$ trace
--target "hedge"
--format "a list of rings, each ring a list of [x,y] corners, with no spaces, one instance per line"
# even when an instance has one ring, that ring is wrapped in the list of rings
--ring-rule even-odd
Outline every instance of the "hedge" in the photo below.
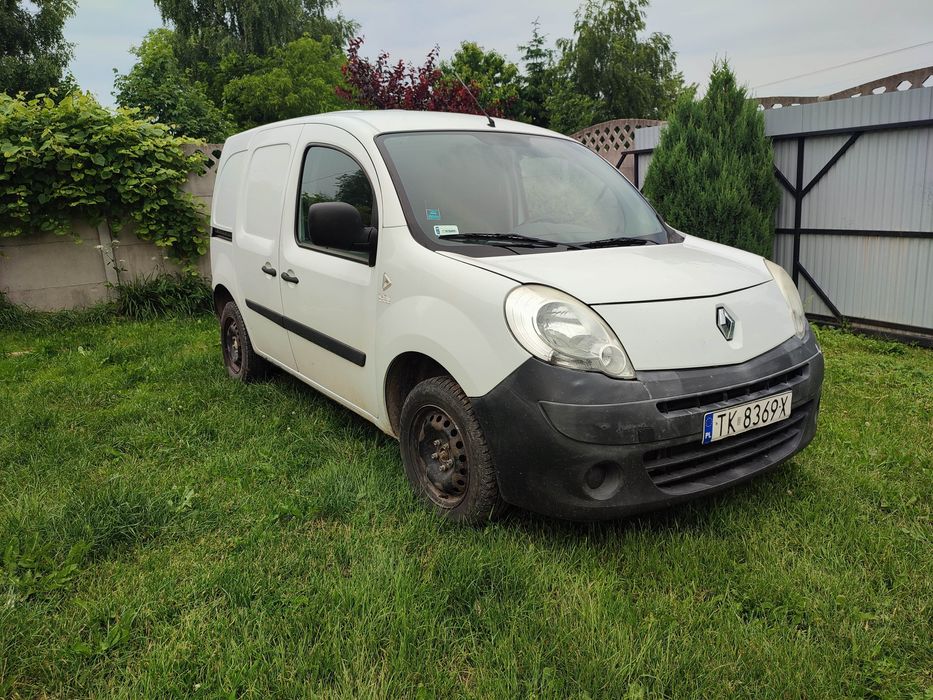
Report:
[[[74,93],[57,100],[55,95],[38,95],[30,99],[0,95],[0,152],[4,158],[0,174],[0,236],[27,236],[42,232],[70,233],[72,218],[86,219],[95,225],[105,219],[116,231],[131,220],[137,236],[165,249],[171,259],[188,265],[207,251],[208,241],[204,216],[195,198],[181,189],[190,173],[204,173],[206,158],[198,152],[186,156],[182,151],[183,139],[172,136],[164,125],[140,118],[135,110],[108,110],[88,94]]]

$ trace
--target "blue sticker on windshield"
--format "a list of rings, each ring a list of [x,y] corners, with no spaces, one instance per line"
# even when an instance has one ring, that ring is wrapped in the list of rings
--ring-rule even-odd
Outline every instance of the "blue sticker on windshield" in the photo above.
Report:
[[[427,220],[433,220],[437,221],[441,220],[441,213],[439,209],[426,209],[426,216]]]

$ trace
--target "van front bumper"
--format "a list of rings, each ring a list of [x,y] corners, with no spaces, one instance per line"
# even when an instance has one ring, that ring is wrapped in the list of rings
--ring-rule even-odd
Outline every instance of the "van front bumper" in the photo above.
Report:
[[[488,394],[471,399],[495,461],[500,491],[507,502],[526,509],[570,520],[610,519],[664,507],[730,487],[774,467],[804,448],[815,435],[824,369],[823,357],[811,332],[804,341],[793,338],[754,359],[738,365],[687,370],[639,372],[636,380],[617,380],[601,374],[564,369],[530,358]],[[703,418],[707,412],[793,390],[791,417],[780,422],[708,444],[701,445]]]

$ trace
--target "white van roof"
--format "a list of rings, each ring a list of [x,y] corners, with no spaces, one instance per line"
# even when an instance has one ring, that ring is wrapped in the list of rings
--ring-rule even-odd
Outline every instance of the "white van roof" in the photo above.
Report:
[[[412,131],[477,130],[493,129],[489,127],[486,116],[455,113],[399,110],[346,110],[306,116],[268,124],[231,136],[226,142],[229,147],[238,142],[245,148],[253,136],[263,131],[280,127],[301,124],[328,124],[342,128],[359,138],[364,137],[371,138],[383,133]],[[528,124],[494,117],[497,131],[556,136],[555,132]]]

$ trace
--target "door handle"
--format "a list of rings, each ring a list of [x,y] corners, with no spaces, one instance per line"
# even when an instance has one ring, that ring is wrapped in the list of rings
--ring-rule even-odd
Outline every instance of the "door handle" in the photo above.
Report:
[[[261,268],[264,273],[271,276],[276,276],[276,269],[272,267],[270,263],[266,262]]]
[[[292,271],[286,271],[281,273],[281,278],[285,281],[291,283],[297,284],[300,280],[290,272]]]

